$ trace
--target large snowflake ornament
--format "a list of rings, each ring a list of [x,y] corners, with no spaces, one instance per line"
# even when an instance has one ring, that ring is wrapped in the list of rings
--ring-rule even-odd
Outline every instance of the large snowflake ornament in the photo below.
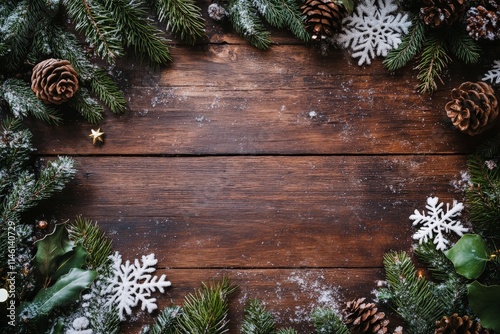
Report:
[[[487,72],[482,79],[484,81],[489,81],[494,84],[500,84],[500,60],[495,60],[492,69]]]
[[[342,23],[343,28],[338,37],[338,42],[345,47],[350,47],[352,51],[352,58],[359,58],[358,65],[371,64],[371,60],[377,56],[381,56],[385,57],[390,50],[398,47],[401,42],[401,35],[407,33],[411,23],[408,15],[400,12],[394,0],[365,0],[357,5],[355,12],[345,18]]]
[[[150,275],[155,271],[154,267],[158,262],[154,254],[142,256],[141,260],[142,264],[136,258],[133,264],[128,261],[122,264],[122,256],[117,252],[109,257],[113,262],[112,267],[113,273],[108,279],[107,283],[108,285],[104,292],[105,294],[109,295],[106,305],[116,305],[121,320],[125,320],[125,314],[131,315],[133,307],[137,306],[140,301],[142,310],[146,310],[150,313],[157,308],[156,302],[156,298],[151,298],[151,293],[157,290],[163,293],[165,288],[170,286],[172,282],[165,280],[167,276],[163,275],[160,277]]]
[[[469,230],[463,226],[460,221],[454,219],[460,215],[464,205],[454,200],[451,209],[448,203],[446,205],[446,211],[443,210],[443,204],[442,202],[438,204],[439,200],[438,197],[428,197],[426,208],[428,210],[427,214],[423,210],[421,214],[417,209],[409,218],[413,221],[413,226],[421,225],[420,229],[412,237],[422,243],[432,238],[437,250],[445,250],[450,242],[445,238],[444,233],[448,233],[451,231],[460,236]]]

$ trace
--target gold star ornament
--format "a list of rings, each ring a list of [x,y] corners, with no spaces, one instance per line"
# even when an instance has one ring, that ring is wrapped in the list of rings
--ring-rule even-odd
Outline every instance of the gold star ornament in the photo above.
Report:
[[[92,141],[94,145],[98,142],[96,141],[104,142],[103,138],[104,132],[101,132],[99,127],[96,131],[92,129],[91,130],[91,134],[88,136],[92,138]]]

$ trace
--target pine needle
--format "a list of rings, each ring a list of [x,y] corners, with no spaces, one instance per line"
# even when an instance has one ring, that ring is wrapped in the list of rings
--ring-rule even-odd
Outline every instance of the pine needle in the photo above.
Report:
[[[442,84],[441,76],[446,68],[451,59],[448,55],[444,43],[444,39],[440,37],[436,32],[426,39],[423,46],[423,51],[420,57],[417,69],[419,72],[417,77],[420,82],[419,89],[421,93],[431,93],[437,89],[437,85],[436,80],[439,80]]]
[[[425,25],[422,20],[419,19],[417,15],[412,18],[412,25],[409,31],[402,39],[402,41],[398,48],[391,50],[383,61],[383,65],[390,71],[394,71],[403,67],[419,53],[425,40]]]
[[[93,123],[97,123],[103,119],[103,115],[104,111],[102,106],[94,99],[90,95],[87,89],[81,86],[80,88],[69,102],[68,102],[72,109],[76,109],[88,122]]]
[[[259,300],[253,299],[248,302],[245,311],[245,317],[242,324],[241,329],[241,334],[270,334],[274,333],[275,327],[275,322],[270,312],[266,310]]]
[[[265,50],[268,49],[271,44],[270,33],[266,30],[251,1],[247,1],[231,0],[228,6],[229,17],[236,31],[241,35],[252,45],[259,49]]]
[[[96,223],[79,216],[72,223],[67,226],[69,238],[77,244],[81,244],[88,254],[87,258],[87,262],[89,266],[89,269],[97,269],[104,265],[107,261],[112,249],[112,242],[99,227]]]
[[[194,294],[190,294],[185,297],[183,307],[183,311],[179,317],[179,326],[181,333],[190,334],[220,334],[228,332],[228,296],[235,291],[237,287],[231,284],[229,279],[225,277],[219,282],[213,282],[210,284],[203,283],[201,289],[197,290]]]
[[[479,61],[481,54],[481,49],[478,43],[463,29],[456,29],[449,29],[449,35],[448,44],[451,51],[456,57],[462,61],[467,64],[476,63]]]
[[[343,323],[342,318],[331,309],[327,309],[319,308],[314,311],[311,315],[311,319],[313,323],[317,333],[326,333],[345,334],[349,334],[350,332],[346,325]]]
[[[158,316],[155,323],[151,329],[150,334],[176,334],[176,325],[178,320],[178,316],[180,315],[182,311],[180,307],[176,306],[166,307]]]
[[[104,104],[110,108],[113,113],[119,113],[124,111],[126,103],[123,93],[119,89],[114,81],[102,70],[95,70],[92,77],[91,81],[91,85],[92,91]]]
[[[205,28],[205,22],[201,14],[201,10],[193,0],[156,0],[154,2],[159,20],[167,23],[167,28],[180,37],[180,39],[190,44],[194,44],[199,39],[206,37]]]

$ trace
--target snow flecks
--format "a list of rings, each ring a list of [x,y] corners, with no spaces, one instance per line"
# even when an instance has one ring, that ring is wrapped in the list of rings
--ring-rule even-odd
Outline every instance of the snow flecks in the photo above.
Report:
[[[318,116],[317,112],[313,110],[314,111],[310,111],[308,114],[309,118],[314,118]]]
[[[428,197],[426,208],[429,212],[422,211],[422,214],[417,210],[409,217],[413,222],[413,226],[421,225],[418,231],[413,235],[413,239],[417,240],[421,243],[426,242],[432,238],[437,250],[443,250],[447,249],[449,242],[445,237],[444,233],[454,232],[459,236],[468,231],[456,218],[460,216],[461,212],[464,207],[463,204],[454,200],[451,209],[449,203],[446,204],[446,211],[443,210],[444,203],[439,203],[438,197]]]
[[[371,64],[371,60],[377,56],[381,56],[385,57],[390,50],[398,47],[401,42],[401,36],[408,32],[411,22],[407,14],[404,14],[398,11],[398,7],[394,0],[365,0],[356,7],[356,11],[352,15],[345,17],[342,23],[343,29],[338,38],[338,42],[345,47],[350,47],[352,51],[352,58],[359,58],[358,65]]]
[[[463,191],[469,187],[471,185],[472,185],[469,173],[465,170],[461,170],[463,171],[460,171],[460,179],[451,181],[450,184],[455,189],[459,191]]]
[[[88,319],[85,317],[79,317],[75,319],[74,319],[72,323],[72,328],[67,330],[64,334],[93,334],[93,333],[92,329],[88,329],[90,323]]]
[[[195,117],[195,121],[197,122],[200,127],[204,124],[202,123],[210,123],[210,119],[202,115],[200,116]]]

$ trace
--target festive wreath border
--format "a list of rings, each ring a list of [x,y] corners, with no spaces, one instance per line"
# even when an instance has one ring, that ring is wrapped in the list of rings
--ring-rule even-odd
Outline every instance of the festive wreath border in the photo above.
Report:
[[[4,261],[1,296],[9,300],[6,317],[12,320],[6,329],[22,332],[81,333],[118,333],[120,321],[138,305],[150,312],[156,309],[156,300],[149,295],[156,290],[163,292],[171,283],[163,276],[153,276],[156,258],[151,254],[133,262],[123,262],[119,253],[111,254],[111,243],[95,223],[80,217],[70,224],[56,225],[49,234],[41,233],[50,224],[40,220],[35,227],[21,223],[21,214],[63,187],[75,172],[71,158],[60,157],[35,174],[27,163],[32,148],[30,131],[20,129],[20,119],[30,114],[53,123],[60,123],[59,104],[76,109],[91,123],[101,121],[104,109],[91,93],[113,112],[123,112],[126,101],[111,77],[88,60],[87,53],[94,52],[111,64],[131,46],[137,56],[159,66],[171,60],[166,41],[157,28],[146,19],[147,2],[115,1],[111,2],[62,0],[58,1],[36,0],[0,5],[0,56],[6,75],[1,76],[0,96],[5,102],[1,110],[11,112],[18,120],[4,119],[1,144],[2,172],[9,176],[0,181],[2,193],[2,232],[0,247]],[[238,32],[254,46],[265,49],[271,45],[270,36],[262,24],[262,18],[275,27],[286,27],[302,40],[318,40],[323,46],[335,44],[350,48],[359,65],[369,64],[377,56],[385,57],[384,65],[391,71],[402,68],[417,56],[421,92],[432,92],[450,60],[449,52],[466,63],[478,62],[481,53],[476,38],[499,39],[500,5],[494,0],[486,0],[475,6],[462,0],[430,1],[365,0],[355,3],[351,0],[306,0],[302,7],[294,0],[280,2],[231,0],[212,4],[208,8],[210,18],[221,20],[227,18]],[[470,180],[465,189],[471,227],[476,234],[465,234],[451,247],[443,232],[453,231],[460,235],[469,230],[456,219],[464,206],[459,202],[447,207],[436,198],[427,198],[427,213],[416,211],[410,217],[420,228],[413,237],[422,241],[413,251],[430,268],[431,282],[418,272],[406,252],[391,252],[383,256],[388,285],[377,290],[376,301],[390,304],[405,321],[407,333],[430,333],[438,320],[436,333],[472,325],[478,333],[488,333],[482,326],[499,331],[500,270],[496,242],[500,237],[498,225],[500,202],[499,138],[495,138],[469,159]],[[227,332],[228,297],[236,288],[226,277],[220,281],[203,284],[201,289],[187,296],[182,307],[168,307],[159,314],[156,324],[151,328],[144,328],[143,333],[197,333],[201,327],[209,326],[209,333]],[[472,135],[490,128],[498,115],[498,103],[492,87],[484,83],[467,83],[452,91],[452,101],[445,107],[448,115],[459,129]],[[338,333],[387,331],[388,321],[375,305],[361,298],[347,303],[341,314],[331,309],[319,309],[310,315],[316,331]],[[152,6],[160,22],[166,22],[171,31],[188,44],[205,35],[201,10],[194,2],[157,0]],[[242,333],[295,333],[292,328],[276,330],[272,316],[258,300],[248,302]],[[93,48],[83,51],[75,35],[63,25],[63,14],[67,15]],[[482,80],[500,84],[500,59]],[[99,128],[91,134],[94,145],[103,138]],[[477,103],[464,117],[464,100]],[[480,18],[487,20],[480,31],[476,21]],[[322,18],[330,17],[318,25],[318,9]],[[33,235],[39,238],[34,244]]]

